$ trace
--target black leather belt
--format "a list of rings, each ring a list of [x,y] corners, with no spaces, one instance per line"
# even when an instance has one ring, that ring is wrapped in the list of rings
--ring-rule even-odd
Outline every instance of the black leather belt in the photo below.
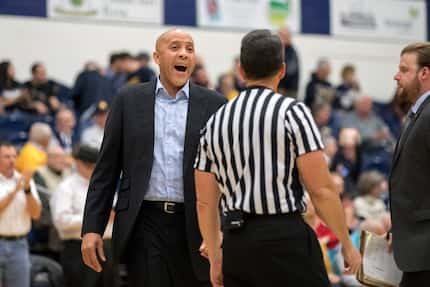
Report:
[[[25,235],[13,236],[6,236],[0,235],[0,240],[4,240],[11,241],[18,240],[22,239],[26,237]]]
[[[172,214],[184,212],[185,208],[183,203],[174,202],[162,201],[143,201],[143,207],[155,208],[156,209],[168,214]]]

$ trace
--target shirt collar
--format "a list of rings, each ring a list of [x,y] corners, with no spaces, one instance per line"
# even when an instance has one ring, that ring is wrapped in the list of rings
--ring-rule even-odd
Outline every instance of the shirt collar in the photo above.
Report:
[[[419,108],[422,104],[430,95],[430,91],[427,91],[427,92],[420,96],[413,106],[412,106],[411,110],[413,114],[416,114]]]
[[[177,92],[176,97],[177,99],[182,96],[185,96],[187,100],[188,98],[189,100],[189,79],[182,88]],[[156,96],[160,96],[161,95],[160,92],[163,91],[168,96],[167,91],[163,85],[160,79],[160,77],[157,77],[156,92]]]
[[[0,173],[0,180],[6,181],[7,180],[18,180],[20,177],[21,176],[20,173],[15,170],[14,171],[12,177],[9,178]]]
[[[38,143],[32,141],[31,144],[32,145],[36,148],[42,151],[45,151],[45,148],[43,146]]]
[[[77,181],[84,185],[88,185],[89,184],[89,180],[81,175],[77,170],[75,174],[77,180],[79,180]]]

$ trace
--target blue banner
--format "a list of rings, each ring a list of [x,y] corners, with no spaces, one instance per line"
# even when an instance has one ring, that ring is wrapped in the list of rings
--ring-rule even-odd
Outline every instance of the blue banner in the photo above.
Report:
[[[174,0],[164,0],[164,23],[167,25],[176,25],[195,26],[197,25],[196,16],[196,1],[200,0],[180,0],[182,1]]]
[[[301,21],[302,33],[311,34],[330,34],[330,5],[329,0],[302,0],[302,12]]]
[[[0,0],[0,14],[9,15],[41,17],[46,17],[47,13],[47,9],[46,6],[47,0]]]

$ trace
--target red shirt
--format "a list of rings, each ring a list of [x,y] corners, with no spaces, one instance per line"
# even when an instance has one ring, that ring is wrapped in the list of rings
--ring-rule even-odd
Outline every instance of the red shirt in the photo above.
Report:
[[[328,238],[327,247],[328,249],[332,249],[336,247],[338,245],[339,241],[336,237],[334,233],[322,222],[321,223],[321,220],[316,229],[316,233],[319,240],[320,239],[326,237]]]

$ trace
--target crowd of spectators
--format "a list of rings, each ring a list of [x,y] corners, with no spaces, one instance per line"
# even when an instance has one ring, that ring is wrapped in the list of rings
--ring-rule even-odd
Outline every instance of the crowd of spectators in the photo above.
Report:
[[[33,226],[28,236],[31,253],[46,256],[62,265],[68,281],[79,273],[86,274],[77,257],[65,261],[61,258],[80,251],[78,246],[86,188],[94,165],[96,154],[102,143],[104,128],[112,100],[120,88],[127,84],[135,84],[149,81],[156,75],[149,65],[151,57],[146,52],[134,56],[126,52],[111,54],[108,67],[104,69],[96,63],[87,61],[72,87],[68,87],[54,80],[43,63],[35,62],[30,68],[30,80],[20,84],[15,78],[15,68],[10,61],[0,62],[0,139],[12,143],[18,151],[16,170],[23,173],[31,171],[43,210],[39,220],[33,220]],[[359,230],[364,229],[383,235],[390,227],[387,179],[396,140],[400,133],[403,119],[409,108],[408,104],[402,102],[395,94],[389,103],[378,103],[362,89],[353,64],[346,63],[341,71],[342,82],[337,84],[329,81],[332,71],[330,61],[325,57],[318,61],[306,87],[303,100],[311,111],[322,136],[327,161],[344,207],[350,234],[358,245]],[[316,213],[310,201],[305,218],[317,234],[324,252],[326,264],[333,286],[360,286],[354,278],[342,276],[339,255],[339,242]],[[199,59],[191,78],[194,83],[216,90],[232,101],[245,86],[238,69],[239,59],[235,57],[231,69],[220,75],[216,84],[212,84],[203,60]],[[291,34],[287,28],[281,28],[279,34],[285,46],[286,77],[280,82],[279,92],[287,96],[296,98],[299,93],[300,55],[293,45]],[[94,278],[94,282],[104,280],[106,286],[119,286],[117,278]],[[109,241],[110,235],[106,234],[105,239]],[[0,220],[3,215],[0,209]]]

